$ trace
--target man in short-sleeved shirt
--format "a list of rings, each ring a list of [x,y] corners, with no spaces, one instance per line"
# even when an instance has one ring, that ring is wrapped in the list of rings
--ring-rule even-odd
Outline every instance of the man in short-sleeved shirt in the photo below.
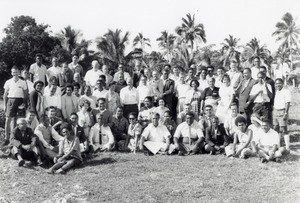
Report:
[[[13,77],[5,82],[4,87],[4,97],[3,95],[4,103],[4,109],[6,117],[5,126],[5,141],[3,144],[5,145],[9,143],[10,134],[11,130],[15,127],[14,124],[16,120],[18,111],[23,107],[25,111],[25,109],[27,104],[28,92],[27,86],[25,81],[20,79],[19,76],[19,70],[16,66],[11,69],[11,74]],[[12,129],[10,128],[13,127]]]
[[[186,114],[186,121],[178,125],[178,126],[174,134],[174,140],[175,148],[179,151],[178,155],[188,155],[188,154],[192,155],[197,153],[203,147],[204,141],[204,136],[199,124],[195,121],[194,120],[194,114],[190,112]]]
[[[87,71],[86,76],[85,74],[84,80],[86,83],[86,85],[88,85],[92,87],[92,90],[96,85],[96,83],[99,78],[100,75],[103,74],[101,70],[100,71],[100,66],[98,62],[99,61],[94,60],[92,63],[92,70]]]
[[[142,134],[142,136],[140,144],[140,149],[143,150],[145,146],[151,153],[156,154],[160,151],[164,152],[168,152],[170,149],[170,141],[171,135],[166,126],[162,125],[159,124],[159,114],[154,114],[152,118],[152,123],[149,124],[144,130]]]
[[[289,110],[291,99],[291,93],[289,89],[283,87],[284,82],[282,78],[277,78],[275,81],[275,86],[276,90],[274,102],[273,111],[273,122],[274,128],[279,134],[284,136],[285,146],[286,144],[286,150],[289,150],[290,140],[289,136],[287,133],[287,123]]]
[[[30,67],[29,72],[31,75],[31,80],[32,82],[41,81],[45,84],[46,80],[47,70],[46,66],[42,64],[42,56],[41,54],[37,54],[36,57],[36,63],[32,64]]]

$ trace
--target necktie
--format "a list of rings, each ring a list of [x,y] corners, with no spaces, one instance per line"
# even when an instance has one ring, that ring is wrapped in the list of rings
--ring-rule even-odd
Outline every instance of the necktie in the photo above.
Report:
[[[99,126],[99,143],[101,146],[102,142],[102,137],[101,126]]]

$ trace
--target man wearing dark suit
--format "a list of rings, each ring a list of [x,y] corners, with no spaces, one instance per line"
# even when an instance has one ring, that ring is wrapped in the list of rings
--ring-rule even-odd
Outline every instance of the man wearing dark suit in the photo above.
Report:
[[[75,113],[71,113],[69,120],[70,124],[71,124],[74,135],[78,137],[81,147],[81,152],[87,152],[88,150],[88,142],[87,144],[88,138],[87,140],[88,135],[85,134],[84,129],[84,128],[78,125],[78,115]]]
[[[218,117],[214,116],[212,118],[212,123],[211,127],[206,128],[205,139],[206,144],[205,147],[205,151],[211,153],[209,154],[214,154],[217,152],[223,152],[225,147],[232,141],[227,135],[223,125],[219,125],[219,121]]]
[[[251,69],[249,68],[245,68],[243,71],[243,79],[241,83],[241,84],[237,90],[237,95],[239,103],[239,113],[245,115],[243,114],[247,115],[247,122],[251,122],[250,121],[250,117],[252,113],[252,108],[250,103],[249,107],[247,103],[248,102],[249,96],[250,93],[253,86],[253,85],[257,83],[257,81],[252,78],[251,73]],[[249,124],[251,123],[247,123]]]
[[[271,99],[270,104],[272,107],[274,103],[275,93],[275,84],[274,80],[270,79],[272,78],[267,77],[267,70],[265,66],[260,66],[259,71],[264,73],[265,74],[265,78],[263,78],[266,83],[270,84],[273,94],[273,97]]]
[[[132,76],[133,80],[133,86],[136,87],[139,85],[139,82],[142,75],[144,75],[144,72],[142,68],[142,65],[140,60],[136,60],[135,63],[134,71]]]
[[[166,108],[167,106],[172,113],[172,116],[173,120],[176,119],[176,105],[174,105],[174,96],[175,98],[174,91],[175,84],[174,80],[170,79],[169,76],[170,72],[169,65],[166,65],[163,71],[163,92],[162,96],[166,104]]]

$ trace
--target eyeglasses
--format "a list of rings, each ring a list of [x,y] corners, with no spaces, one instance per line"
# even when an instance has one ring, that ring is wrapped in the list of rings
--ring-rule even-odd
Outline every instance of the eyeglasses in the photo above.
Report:
[[[129,118],[129,120],[135,120],[135,118]]]

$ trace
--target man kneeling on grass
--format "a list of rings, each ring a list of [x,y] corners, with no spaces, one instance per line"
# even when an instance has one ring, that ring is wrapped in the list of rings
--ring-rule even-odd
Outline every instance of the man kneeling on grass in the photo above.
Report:
[[[31,128],[27,127],[27,123],[25,119],[26,118],[19,118],[17,121],[17,126],[12,132],[11,145],[13,146],[12,151],[13,156],[17,158],[19,162],[18,163],[19,166],[23,166],[25,164],[25,160],[27,160],[30,162],[26,163],[29,166],[36,162],[41,163],[41,161],[38,155],[38,151],[36,145],[37,140],[38,140],[37,136],[35,136]]]
[[[80,151],[80,143],[78,137],[73,134],[72,127],[68,124],[63,124],[61,127],[61,133],[64,137],[62,141],[59,144],[59,154],[54,159],[54,163],[55,163],[51,168],[47,170],[47,173],[51,173],[50,174],[54,173],[59,174],[63,174],[69,169],[80,164],[82,161],[82,159]]]
[[[199,124],[194,120],[194,113],[190,112],[186,114],[186,121],[178,125],[174,135],[174,141],[175,147],[178,151],[178,155],[182,156],[183,155],[193,155],[197,153],[203,148],[204,144],[204,136]]]
[[[154,113],[152,117],[152,123],[149,124],[144,130],[142,134],[140,145],[140,148],[142,152],[144,150],[144,146],[149,150],[147,154],[149,155],[151,151],[152,154],[156,154],[159,152],[162,154],[172,153],[174,147],[170,146],[170,141],[171,135],[166,126],[159,124],[159,120],[160,116],[158,113]]]
[[[270,161],[273,161],[280,162],[280,158],[282,155],[281,151],[279,149],[280,137],[278,133],[270,127],[270,121],[267,119],[263,119],[261,124],[261,128],[258,135],[259,136],[258,138],[256,147],[255,152],[257,151],[259,155],[260,159],[262,163]]]

